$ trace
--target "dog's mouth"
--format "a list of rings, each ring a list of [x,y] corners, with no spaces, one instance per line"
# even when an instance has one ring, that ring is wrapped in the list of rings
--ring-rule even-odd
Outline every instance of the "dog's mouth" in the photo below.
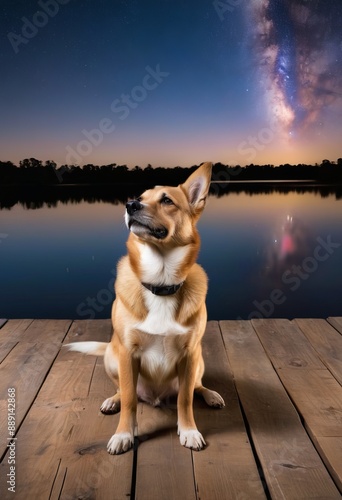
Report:
[[[168,232],[166,228],[162,226],[160,227],[153,227],[147,223],[143,223],[139,221],[134,218],[130,218],[128,221],[128,229],[138,236],[146,236],[146,233],[150,235],[159,240],[166,238]]]

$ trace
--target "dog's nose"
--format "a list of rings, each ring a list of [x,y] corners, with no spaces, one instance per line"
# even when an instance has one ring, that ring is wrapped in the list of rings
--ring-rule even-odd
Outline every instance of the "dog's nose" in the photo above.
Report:
[[[143,208],[143,205],[137,200],[132,200],[126,203],[126,209],[129,215],[132,215]]]

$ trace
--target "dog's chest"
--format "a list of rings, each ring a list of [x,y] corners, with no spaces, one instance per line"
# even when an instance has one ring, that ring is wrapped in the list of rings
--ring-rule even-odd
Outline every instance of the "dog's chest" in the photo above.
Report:
[[[139,330],[152,335],[176,335],[188,333],[188,328],[186,328],[176,321],[176,314],[178,306],[178,301],[176,297],[172,295],[168,296],[158,296],[146,289],[143,292],[144,303],[148,313],[144,321],[138,323],[134,326]],[[187,247],[183,247],[175,248],[166,255],[162,255],[157,251],[148,245],[140,245],[140,261],[142,273],[142,281],[155,285],[167,285],[178,284],[176,278],[178,269],[186,256],[188,251]]]
[[[177,364],[183,355],[184,349],[175,337],[171,338],[158,335],[152,337],[148,335],[140,335],[135,351],[135,356],[140,359],[141,367],[141,373],[146,376],[154,378],[157,381],[159,376],[161,380],[166,376],[173,373]]]
[[[143,292],[144,296],[144,302],[147,309],[148,313],[145,319],[134,326],[136,328],[145,333],[152,335],[165,335],[163,336],[185,334],[188,332],[188,328],[184,327],[175,320],[176,310],[178,305],[177,300],[174,296],[161,297],[153,294],[148,290]]]

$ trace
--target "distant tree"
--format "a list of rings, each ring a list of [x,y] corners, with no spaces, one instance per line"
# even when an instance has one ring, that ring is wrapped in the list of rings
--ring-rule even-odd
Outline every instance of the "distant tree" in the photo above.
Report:
[[[96,167],[92,164],[87,164],[83,166],[83,171],[88,174],[92,172],[97,171],[95,170],[99,167]],[[101,168],[105,168],[103,165]]]
[[[103,165],[86,164],[82,168],[77,165],[62,165],[59,169],[53,160],[46,160],[43,165],[41,160],[32,157],[21,160],[18,167],[11,162],[0,161],[0,182],[6,184],[20,184],[51,185],[59,183],[66,184],[107,184],[111,185],[120,183],[145,185],[164,184],[176,185],[184,181],[198,165],[186,168],[178,166],[165,168],[161,167],[153,167],[149,163],[144,169],[137,165],[131,169],[124,165],[118,165],[114,163]],[[213,180],[242,180],[246,181],[268,179],[272,180],[283,179],[312,179],[327,183],[342,182],[342,158],[332,161],[324,158],[320,164],[308,165],[301,163],[292,166],[288,163],[282,164],[276,167],[272,164],[256,165],[252,163],[245,167],[214,163],[212,176]]]
[[[19,162],[19,164],[21,169],[25,169],[41,167],[42,165],[42,161],[34,158],[27,158]]]
[[[325,159],[323,160],[322,161],[321,166],[324,167],[332,166],[331,165],[331,164],[330,160]]]
[[[55,171],[57,166],[57,165],[54,161],[48,160],[46,162],[45,160],[45,165],[43,165],[47,168],[49,168]]]
[[[3,183],[10,183],[15,181],[18,169],[17,168],[12,162],[8,161],[4,162],[0,160],[0,182]]]
[[[1,161],[0,162],[0,167],[1,171],[7,171],[9,172],[14,171],[18,168],[10,161],[5,161],[7,162]]]

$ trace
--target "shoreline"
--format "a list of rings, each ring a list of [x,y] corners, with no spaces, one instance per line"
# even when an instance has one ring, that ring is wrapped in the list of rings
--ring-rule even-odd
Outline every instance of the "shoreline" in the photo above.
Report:
[[[285,184],[293,185],[297,184],[313,186],[342,186],[342,180],[328,180],[325,182],[321,180],[311,179],[248,179],[240,180],[230,179],[228,180],[212,180],[210,184],[222,184],[226,185],[233,184],[280,184],[287,185]],[[103,182],[83,183],[52,183],[48,184],[42,183],[4,183],[0,184],[0,188],[16,188],[33,187],[38,188],[73,187],[105,187],[107,188],[115,186],[133,186],[137,185],[141,186],[152,184],[148,181],[138,181],[122,182],[113,182],[107,183]]]

